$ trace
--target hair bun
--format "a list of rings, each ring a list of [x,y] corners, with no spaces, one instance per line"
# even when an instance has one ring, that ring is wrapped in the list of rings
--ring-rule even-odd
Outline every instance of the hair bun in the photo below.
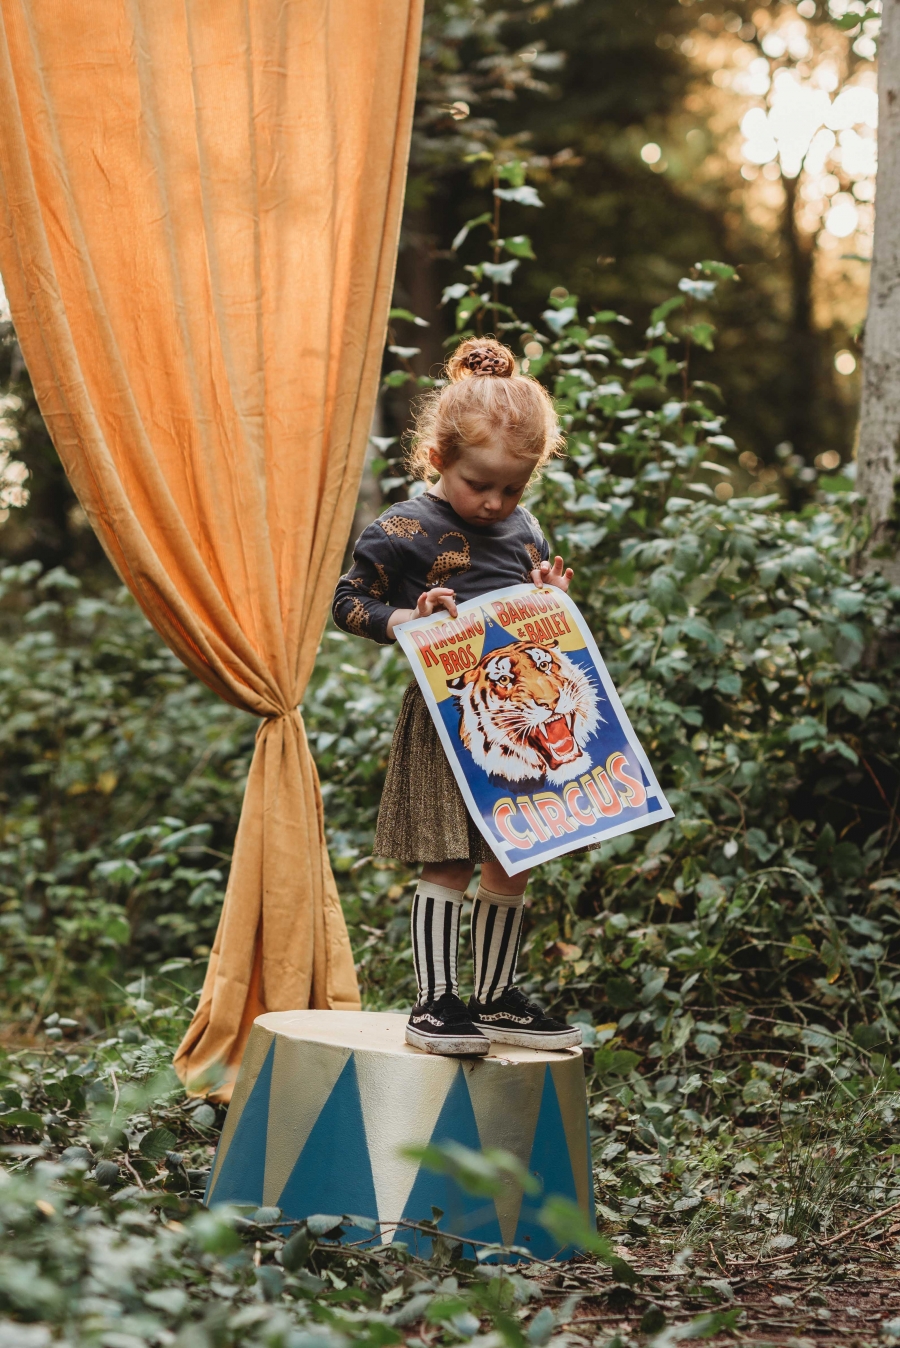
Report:
[[[464,365],[472,374],[489,376],[508,377],[513,373],[514,365],[509,352],[504,348],[496,350],[488,346],[480,346],[468,352],[464,360]]]
[[[507,378],[513,376],[516,370],[515,356],[509,348],[493,339],[487,338],[479,339],[471,338],[461,343],[448,362],[447,367],[448,376],[452,383],[471,376]]]

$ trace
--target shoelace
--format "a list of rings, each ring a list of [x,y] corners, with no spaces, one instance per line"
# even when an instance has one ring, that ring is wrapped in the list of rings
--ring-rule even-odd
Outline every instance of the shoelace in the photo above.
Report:
[[[546,1014],[538,1004],[532,1001],[517,987],[513,986],[508,989],[504,995],[502,1001],[518,1010],[543,1019]]]
[[[434,1010],[440,1014],[448,1025],[457,1024],[463,1022],[471,1023],[471,1015],[463,1001],[451,993],[445,993],[433,1003]]]

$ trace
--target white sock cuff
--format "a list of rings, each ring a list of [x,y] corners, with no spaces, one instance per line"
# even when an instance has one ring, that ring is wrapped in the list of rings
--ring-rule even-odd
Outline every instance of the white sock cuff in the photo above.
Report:
[[[498,907],[509,908],[518,908],[523,906],[524,900],[524,892],[518,895],[501,894],[488,890],[483,884],[479,884],[474,901],[492,904]]]
[[[462,906],[465,890],[457,890],[434,883],[420,880],[415,891],[416,895],[424,899],[430,898]]]

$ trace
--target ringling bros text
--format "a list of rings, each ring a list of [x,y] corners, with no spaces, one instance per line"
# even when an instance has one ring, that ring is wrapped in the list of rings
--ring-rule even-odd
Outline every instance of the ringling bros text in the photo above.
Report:
[[[473,613],[460,618],[442,621],[424,630],[412,630],[410,634],[421,653],[425,669],[442,664],[448,677],[453,677],[474,666],[478,659],[469,641],[484,635],[484,625]],[[518,600],[494,601],[490,604],[502,626],[510,631],[510,641],[529,640],[539,644],[551,641],[572,631],[568,619],[562,606],[549,594],[532,594]]]

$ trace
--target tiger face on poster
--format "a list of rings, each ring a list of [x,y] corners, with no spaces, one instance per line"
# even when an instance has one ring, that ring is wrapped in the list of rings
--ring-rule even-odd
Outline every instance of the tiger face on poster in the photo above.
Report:
[[[560,589],[525,584],[494,591],[459,606],[457,619],[438,614],[404,623],[395,633],[413,667],[470,814],[510,876],[540,862],[673,816],[636,736],[591,634],[575,604]]]

